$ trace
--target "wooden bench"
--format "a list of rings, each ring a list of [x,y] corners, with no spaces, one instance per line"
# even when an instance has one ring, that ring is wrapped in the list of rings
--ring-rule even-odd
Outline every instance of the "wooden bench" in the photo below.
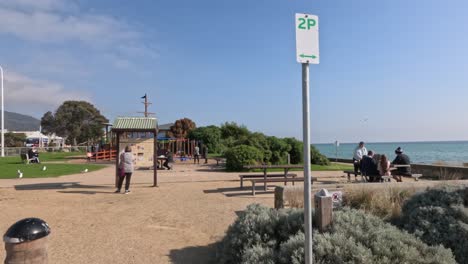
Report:
[[[239,175],[240,179],[240,188],[243,188],[243,183],[244,179],[264,179],[264,174],[248,174],[246,175]],[[267,178],[278,178],[283,177],[283,178],[291,177],[293,178],[297,176],[297,174],[289,173],[285,176],[284,174],[267,174]],[[285,184],[286,186],[286,182],[285,180]]]
[[[355,175],[355,179],[357,180],[357,176],[362,174],[359,172],[356,173],[355,171],[342,171],[347,174],[348,181],[351,181],[351,174],[354,174]]]
[[[417,181],[419,180],[419,178],[423,176],[422,174],[418,174],[404,175],[395,174],[394,176],[393,174],[393,178],[398,182],[402,182],[402,177],[404,176],[409,177],[409,176]]]
[[[25,164],[29,164],[32,160],[35,160],[34,156],[33,158],[29,158],[29,155],[27,153],[23,153],[21,154],[20,155],[20,156],[22,160],[22,162],[27,163]]]
[[[225,158],[224,158],[216,157],[218,158],[213,158],[216,160],[217,164],[215,165],[219,166],[219,162],[225,163],[226,159],[225,161]]]
[[[391,182],[391,178],[393,177],[389,176],[381,176],[381,177],[384,183],[385,182]]]
[[[305,178],[301,177],[299,178],[295,177],[293,178],[286,178],[282,179],[278,178],[264,179],[265,178],[259,179],[254,179],[250,180],[252,183],[252,195],[255,196],[255,187],[256,183],[266,183],[285,182],[292,182],[294,185],[294,182],[303,182]],[[311,180],[313,181],[317,181],[317,179],[316,177],[312,177]]]

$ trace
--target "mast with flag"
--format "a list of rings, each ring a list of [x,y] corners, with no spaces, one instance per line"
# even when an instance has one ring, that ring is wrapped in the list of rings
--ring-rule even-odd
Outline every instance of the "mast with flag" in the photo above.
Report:
[[[148,105],[150,105],[153,103],[149,102],[148,101],[148,97],[146,93],[145,94],[145,95],[140,98],[145,100],[143,101],[145,102],[141,102],[143,103],[145,107],[145,111],[143,112],[138,112],[140,113],[144,113],[144,116],[147,117],[150,115],[154,115],[154,113],[152,113],[148,112]]]

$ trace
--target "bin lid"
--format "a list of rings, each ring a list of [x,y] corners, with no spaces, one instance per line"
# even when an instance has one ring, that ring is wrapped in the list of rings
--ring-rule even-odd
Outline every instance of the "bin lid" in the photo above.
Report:
[[[47,223],[43,220],[38,218],[26,218],[17,222],[10,227],[5,234],[3,238],[4,242],[12,244],[26,242],[36,240],[44,237],[50,234],[50,228]]]

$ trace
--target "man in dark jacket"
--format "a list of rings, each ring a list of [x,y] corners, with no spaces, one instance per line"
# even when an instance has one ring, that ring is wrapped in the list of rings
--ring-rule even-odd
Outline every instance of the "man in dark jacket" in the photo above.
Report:
[[[163,166],[167,168],[168,170],[172,170],[173,169],[173,165],[174,161],[172,152],[170,150],[166,152],[166,159],[164,163],[163,162]]]
[[[395,158],[391,164],[394,165],[409,165],[406,167],[399,167],[391,173],[394,175],[396,175],[400,176],[399,180],[397,177],[397,181],[401,181],[401,176],[411,176],[411,168],[409,167],[410,163],[410,161],[409,157],[405,154],[403,154],[403,151],[401,147],[398,147],[395,151],[396,156]]]
[[[372,150],[368,151],[367,155],[363,156],[362,160],[361,161],[361,168],[360,168],[363,175],[363,176],[367,176],[369,177],[369,181],[372,182],[378,181],[378,179],[380,175],[378,169],[377,163],[373,157],[374,154]]]

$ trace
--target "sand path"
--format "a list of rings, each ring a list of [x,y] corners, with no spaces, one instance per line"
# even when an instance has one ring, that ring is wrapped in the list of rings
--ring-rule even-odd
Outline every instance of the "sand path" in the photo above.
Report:
[[[132,178],[131,195],[114,194],[114,167],[110,166],[99,171],[55,178],[18,179],[0,180],[0,232],[4,233],[14,222],[26,217],[38,217],[47,221],[53,230],[49,238],[49,264],[97,263],[177,263],[213,263],[216,253],[215,243],[221,239],[229,225],[235,220],[237,213],[245,209],[248,204],[257,203],[273,206],[273,186],[267,194],[259,190],[256,197],[251,196],[249,187],[243,190],[239,188],[238,173],[226,173],[213,164],[199,165],[185,163],[176,165],[173,171],[159,170],[159,187],[152,188],[152,171],[136,171]],[[338,186],[365,186],[357,183],[347,183],[342,172],[313,172],[313,177],[320,177],[320,182],[314,188],[326,187],[332,189]],[[4,260],[5,252],[0,249],[0,260]],[[383,186],[380,184],[365,184],[366,186]],[[301,177],[303,172],[296,172]],[[412,179],[410,184],[417,184]],[[436,182],[425,182],[432,185]]]
[[[0,180],[0,231],[5,232],[10,225],[25,217],[38,217],[47,221],[52,229],[49,244],[49,255],[50,263],[139,263],[208,263],[214,259],[216,251],[212,245],[221,238],[228,227],[236,217],[236,212],[244,210],[247,205],[255,202],[273,206],[273,193],[262,194],[252,197],[248,189],[239,190],[238,173],[227,173],[219,170],[213,165],[176,164],[174,171],[159,171],[159,188],[152,188],[152,171],[136,171],[132,178],[131,195],[114,194],[113,177],[114,168],[110,167],[94,172],[53,178]],[[4,260],[5,252],[0,250],[0,259]]]

